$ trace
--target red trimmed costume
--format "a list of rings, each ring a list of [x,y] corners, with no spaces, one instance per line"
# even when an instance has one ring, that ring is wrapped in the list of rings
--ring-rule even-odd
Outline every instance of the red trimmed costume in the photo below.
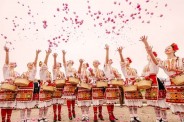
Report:
[[[75,119],[76,114],[75,113],[75,106],[76,94],[76,90],[77,86],[72,84],[68,81],[69,77],[74,77],[76,72],[76,70],[74,68],[70,67],[68,66],[69,65],[65,66],[65,74],[67,78],[66,83],[64,87],[62,98],[66,100],[67,102],[68,112],[68,116],[71,121],[72,119],[72,114]]]
[[[38,103],[39,113],[39,117],[38,122],[42,122],[42,121],[46,122],[48,121],[47,116],[48,111],[48,107],[52,105],[52,92],[48,91],[44,91],[43,88],[44,85],[48,86],[52,86],[54,85],[51,80],[51,75],[49,71],[48,72],[48,67],[44,64],[43,64],[40,69],[40,82],[41,80],[40,86],[39,99]]]
[[[61,98],[63,93],[63,87],[61,86],[57,86],[56,84],[56,91],[54,91],[52,98],[53,109],[54,113],[54,122],[59,121],[61,121],[61,111],[62,105],[64,102],[65,101]],[[62,73],[58,68],[54,69],[53,70],[53,76],[54,84],[56,80],[65,79],[64,75],[63,71]]]
[[[149,56],[149,61],[147,65],[145,66],[142,74],[146,80],[150,80],[152,81],[152,85],[151,88],[146,90],[145,98],[147,101],[147,105],[153,106],[155,110],[156,117],[156,121],[159,122],[162,120],[167,120],[166,114],[166,110],[168,107],[168,106],[165,101],[166,95],[166,91],[163,85],[159,79],[157,79],[157,76],[159,68],[151,59]],[[155,55],[156,57],[156,53],[154,53]]]
[[[125,99],[125,105],[129,108],[130,116],[130,120],[131,122],[138,121],[138,122],[140,121],[138,116],[137,111],[138,107],[142,107],[142,102],[143,98],[141,92],[138,90],[134,92],[129,92],[125,91],[124,93]],[[126,65],[126,63],[122,64],[121,65],[121,69],[123,73],[125,78],[126,78],[125,85],[126,86],[130,86],[135,84],[137,76],[137,73],[135,69],[131,68],[131,67]],[[129,62],[131,63],[130,60]]]
[[[0,89],[0,104],[1,112],[2,122],[11,122],[11,117],[12,111],[16,106],[15,97],[16,99],[16,93],[15,91],[11,91],[3,89]],[[13,85],[14,83],[15,78],[18,76],[18,73],[14,71],[14,68],[10,68],[10,65],[12,65],[12,63],[8,64],[5,64],[3,67],[4,82],[3,80],[2,84],[4,83],[8,83]]]
[[[89,108],[91,105],[92,96],[91,93],[91,89],[83,88],[82,86],[78,85],[79,87],[78,86],[77,99],[77,103],[80,108],[81,108],[82,114],[82,119],[80,120],[85,121],[89,121]],[[81,70],[81,74],[80,72],[79,76],[81,83],[85,83],[89,85],[90,83],[89,76],[89,72],[87,71],[87,67],[83,66],[85,65],[84,63]]]
[[[184,58],[175,57],[163,61],[159,61],[159,65],[165,72],[169,77],[169,81],[165,84],[166,86],[166,101],[169,105],[172,112],[178,114],[182,122],[183,120],[184,122],[184,94],[183,96],[184,90],[184,85],[177,85],[171,80],[177,76],[182,75],[183,75],[184,67]]]
[[[18,86],[18,89],[16,99],[16,104],[17,102],[16,108],[19,109],[20,109],[20,115],[21,121],[28,121],[26,122],[30,121],[31,109],[34,108],[37,103],[33,98],[34,83],[36,72],[36,67],[32,67],[34,68],[24,73],[23,72],[23,76],[29,80],[30,84],[29,82],[28,86]],[[26,115],[26,110],[27,112],[27,118]]]
[[[94,75],[92,78],[91,76],[93,85],[92,90],[92,101],[93,105],[94,117],[94,122],[97,122],[98,121],[97,116],[97,110],[99,110],[98,117],[101,119],[99,120],[104,120],[102,113],[102,107],[105,101],[104,100],[104,88],[101,88],[96,86],[96,82],[99,80],[102,80],[104,76],[104,75],[103,71],[98,68],[94,68],[94,69],[90,71],[92,75],[93,73]]]
[[[115,119],[114,112],[114,104],[118,102],[119,100],[119,88],[110,84],[112,83],[110,82],[112,79],[119,78],[118,75],[119,75],[118,71],[109,64],[105,64],[104,66],[104,70],[105,76],[107,79],[108,83],[108,87],[106,87],[105,94],[105,101],[107,105],[107,109],[109,114],[109,120],[112,122],[116,122],[114,121],[118,119],[116,117]]]

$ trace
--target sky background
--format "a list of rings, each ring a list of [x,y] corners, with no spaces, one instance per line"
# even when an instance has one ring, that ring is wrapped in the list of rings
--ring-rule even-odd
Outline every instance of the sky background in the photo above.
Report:
[[[184,0],[107,0],[89,0],[91,1],[83,0],[57,0],[53,1],[49,0],[19,0],[21,1],[13,0],[0,0],[0,67],[3,67],[5,57],[5,53],[3,48],[5,45],[10,48],[10,61],[13,61],[17,63],[16,71],[20,73],[27,70],[27,62],[34,61],[35,55],[35,50],[38,49],[43,50],[39,56],[39,61],[43,61],[45,56],[45,50],[51,48],[53,53],[58,53],[57,61],[62,62],[62,49],[66,50],[66,60],[71,59],[75,62],[74,67],[77,69],[79,65],[79,59],[82,58],[92,66],[92,61],[97,58],[101,63],[100,69],[102,68],[105,61],[105,52],[104,48],[105,44],[110,44],[110,56],[113,60],[113,66],[121,72],[119,63],[120,61],[118,52],[116,50],[119,45],[124,47],[123,53],[124,57],[130,57],[133,61],[131,66],[137,69],[139,75],[141,74],[143,67],[147,64],[146,53],[144,46],[138,39],[143,35],[148,35],[148,40],[158,54],[158,57],[162,59],[166,58],[164,51],[167,46],[174,42],[177,43],[180,49],[176,54],[181,57],[183,57],[184,47],[184,20],[183,22],[184,14]],[[53,56],[51,55],[48,63],[50,72],[53,65]],[[165,73],[160,68],[159,75],[161,77],[166,77]],[[3,80],[2,70],[0,70],[0,80]]]

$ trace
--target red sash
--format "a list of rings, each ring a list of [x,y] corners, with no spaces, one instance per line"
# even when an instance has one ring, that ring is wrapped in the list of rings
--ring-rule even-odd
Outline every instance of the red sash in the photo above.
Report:
[[[92,99],[91,90],[86,89],[82,88],[79,88],[78,91],[77,97],[78,101],[89,100],[91,100]]]
[[[11,91],[0,91],[0,101],[15,101],[16,95],[16,93]]]
[[[19,87],[18,88],[16,99],[16,101],[31,101],[33,98],[33,92],[34,86],[32,81],[31,81],[28,86],[24,87],[23,86]]]
[[[115,88],[111,87],[107,87],[105,91],[105,96],[107,100],[115,100],[119,98],[119,89],[114,87]]]
[[[104,99],[104,93],[103,88],[92,88],[92,98],[96,100]]]

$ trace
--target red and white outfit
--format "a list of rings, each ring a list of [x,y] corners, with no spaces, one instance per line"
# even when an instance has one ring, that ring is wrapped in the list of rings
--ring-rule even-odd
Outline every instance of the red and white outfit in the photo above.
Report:
[[[166,95],[166,90],[162,88],[161,87],[163,86],[159,86],[159,81],[157,80],[157,76],[159,69],[158,64],[157,66],[154,62],[153,63],[151,59],[146,66],[144,68],[142,75],[143,75],[145,79],[150,80],[152,80],[152,84],[151,88],[146,90],[145,98],[147,101],[147,105],[153,106],[154,107],[157,121],[161,120],[162,119],[167,119],[165,115],[166,115],[166,110],[168,107],[168,106],[165,101]]]
[[[76,71],[75,69],[70,67],[69,69],[69,67],[65,67],[65,74],[67,78],[66,83],[64,87],[62,98],[66,100],[67,102],[68,111],[68,115],[69,119],[72,119],[72,113],[74,118],[75,118],[75,108],[76,92],[76,85],[71,84],[68,80],[69,77],[73,77],[76,75],[73,75],[77,72]],[[72,111],[71,109],[72,106]]]
[[[91,90],[84,88],[83,88],[79,86],[77,96],[77,103],[80,108],[81,106],[82,116],[82,120],[89,121],[89,108],[91,105],[92,96],[91,94]],[[81,82],[85,83],[90,84],[89,77],[89,73],[86,69],[82,68],[81,73],[80,75],[79,73],[79,75]]]
[[[11,117],[12,111],[16,106],[16,105],[15,99],[16,93],[12,91],[9,91],[3,90],[1,88],[0,93],[0,104],[1,112],[2,122],[11,122]],[[13,70],[11,70],[9,66],[5,64],[3,67],[4,82],[3,80],[2,85],[3,83],[14,82],[15,79],[18,75],[18,73]]]
[[[17,109],[21,109],[20,111],[20,115],[21,121],[30,121],[31,109],[34,108],[37,103],[34,99],[33,101],[33,93],[34,87],[34,83],[36,72],[36,67],[33,67],[33,69],[23,73],[23,74],[30,82],[28,86],[19,86],[18,89],[16,99],[16,105],[17,103],[16,107]],[[25,114],[26,113],[26,109],[27,111],[27,119]]]
[[[138,107],[142,107],[142,102],[143,98],[141,93],[140,91],[137,91],[133,92],[124,92],[125,99],[124,102],[125,100],[125,105],[129,107],[131,122],[134,118],[135,119],[139,121],[138,115],[137,113],[137,109]],[[121,65],[121,69],[124,76],[126,78],[125,85],[134,85],[135,81],[136,83],[137,74],[136,70],[130,67],[124,66],[126,65]]]
[[[172,81],[172,78],[178,75],[179,75],[177,71],[177,70],[181,70],[183,71],[184,69],[184,58],[175,57],[175,58],[168,59],[163,61],[159,61],[159,68],[160,66],[169,77],[169,82],[167,82],[166,87],[166,101],[169,105],[172,112],[174,113],[178,113],[181,120],[182,121],[184,121],[184,94],[183,96],[184,90],[184,85],[179,86],[175,85]],[[182,73],[183,73],[183,72],[179,72]]]
[[[102,109],[102,107],[105,101],[104,100],[104,96],[105,98],[104,93],[104,88],[100,88],[96,87],[96,83],[98,80],[102,80],[99,78],[102,78],[104,74],[103,71],[98,68],[94,68],[92,71],[94,75],[92,78],[93,85],[92,90],[92,99],[94,114],[94,121],[97,121],[97,108],[99,111],[98,117],[102,120],[103,120]]]
[[[119,88],[110,84],[112,83],[110,81],[118,76],[115,76],[119,74],[116,69],[111,66],[112,65],[106,64],[104,66],[104,71],[106,79],[107,77],[108,83],[108,87],[106,87],[105,94],[105,101],[107,105],[107,109],[109,114],[109,118],[111,121],[115,121],[116,119],[113,112],[114,110],[114,104],[118,102],[119,100]]]
[[[54,91],[53,95],[52,100],[54,115],[54,121],[61,121],[61,109],[62,105],[64,102],[65,101],[61,98],[63,93],[63,87],[56,87],[56,91]],[[65,79],[64,75],[63,71],[62,73],[59,69],[53,69],[53,81],[57,80],[58,79]]]
[[[38,121],[42,121],[46,122],[47,120],[48,107],[52,105],[52,94],[51,92],[43,91],[42,86],[44,85],[53,86],[53,84],[51,80],[51,75],[49,71],[48,72],[48,67],[44,64],[43,64],[40,69],[40,82],[41,80],[40,86],[39,99],[38,103],[39,113],[39,117]]]

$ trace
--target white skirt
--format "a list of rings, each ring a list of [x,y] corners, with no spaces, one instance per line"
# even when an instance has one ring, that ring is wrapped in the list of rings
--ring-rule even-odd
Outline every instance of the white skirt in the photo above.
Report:
[[[163,100],[147,100],[147,105],[156,107],[165,108],[163,109],[169,108],[168,104],[166,103],[165,99],[161,99]]]
[[[170,108],[173,113],[180,112],[184,112],[184,105],[182,104],[178,104],[168,103],[168,104]]]
[[[113,100],[105,100],[106,104],[116,104],[119,100],[120,99],[117,99]]]
[[[61,98],[53,98],[52,100],[52,104],[63,104],[64,102],[65,101]]]
[[[102,105],[104,104],[104,100],[92,100],[93,106],[97,106]]]
[[[126,98],[124,99],[125,105],[129,107],[129,106],[134,107],[142,107],[143,103],[142,105],[143,100],[142,99],[140,100],[132,100],[134,99],[127,100]]]
[[[90,107],[91,105],[91,100],[85,100],[87,101],[83,100],[85,101],[77,101],[78,106],[80,107],[85,106]]]
[[[14,101],[2,101],[4,102],[0,102],[0,108],[8,108],[6,109],[11,108],[15,108],[16,106],[16,102]]]
[[[52,105],[52,100],[48,100],[50,101],[38,101],[38,108],[48,107]]]
[[[16,104],[16,108],[19,109],[27,109],[25,108],[29,109],[34,108],[37,103],[36,101],[28,101],[24,102],[26,101],[22,102],[24,101],[20,102],[22,101],[17,101]]]

